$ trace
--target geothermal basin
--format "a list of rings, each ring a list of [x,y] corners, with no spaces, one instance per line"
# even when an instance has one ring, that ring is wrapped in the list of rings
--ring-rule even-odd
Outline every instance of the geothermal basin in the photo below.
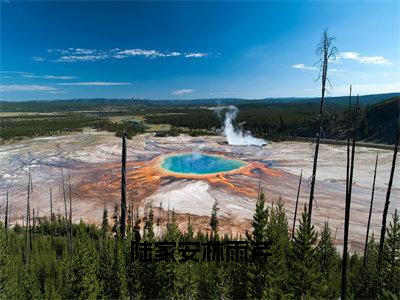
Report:
[[[217,155],[213,155],[201,153],[186,153],[180,154],[170,155],[164,158],[162,162],[161,167],[169,172],[187,174],[193,174],[198,175],[213,174],[227,172],[238,169],[246,165],[246,163],[236,159],[232,159]]]
[[[259,189],[265,192],[267,204],[271,208],[280,198],[284,203],[290,229],[293,221],[300,170],[304,170],[300,191],[298,218],[309,198],[309,186],[312,168],[312,156],[315,150],[314,144],[306,142],[288,142],[270,143],[265,146],[227,145],[223,136],[206,136],[194,137],[183,135],[176,137],[159,137],[147,132],[127,141],[127,202],[143,217],[149,207],[153,207],[156,219],[160,221],[154,232],[160,236],[165,229],[168,212],[175,211],[181,230],[186,230],[189,215],[196,231],[209,232],[210,216],[214,203],[218,203],[218,232],[234,237],[243,236],[251,226]],[[49,189],[52,188],[53,210],[56,214],[64,215],[62,173],[70,174],[72,195],[72,222],[86,221],[90,223],[101,224],[104,207],[112,214],[115,204],[120,198],[121,176],[121,139],[111,133],[92,130],[85,130],[80,133],[61,136],[35,138],[0,146],[0,219],[3,220],[7,186],[9,190],[11,224],[22,224],[26,210],[26,191],[29,168],[33,179],[32,207],[35,211],[35,216],[50,216]],[[363,248],[369,211],[375,156],[379,153],[379,160],[371,224],[371,230],[378,238],[393,155],[392,150],[356,146],[356,150],[349,237],[352,252]],[[346,177],[346,146],[322,144],[320,149],[315,196],[315,208],[313,214],[313,223],[318,231],[328,222],[332,230],[335,244],[342,250]],[[396,169],[394,177],[389,209],[389,215],[400,206],[400,172]],[[62,155],[58,155],[58,144],[64,151]]]

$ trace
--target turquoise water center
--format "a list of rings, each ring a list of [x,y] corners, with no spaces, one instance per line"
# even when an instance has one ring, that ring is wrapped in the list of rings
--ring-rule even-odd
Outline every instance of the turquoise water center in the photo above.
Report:
[[[165,169],[172,172],[188,174],[210,174],[231,171],[239,168],[245,165],[245,163],[235,159],[224,158],[224,157],[213,155],[197,153],[188,153],[184,154],[178,154],[165,157],[161,166]]]

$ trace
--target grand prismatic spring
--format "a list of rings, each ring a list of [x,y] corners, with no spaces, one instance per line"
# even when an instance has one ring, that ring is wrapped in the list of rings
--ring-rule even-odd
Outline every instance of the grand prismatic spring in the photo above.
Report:
[[[269,206],[277,202],[280,196],[284,203],[290,226],[293,215],[300,172],[303,168],[303,181],[300,194],[300,208],[308,201],[312,162],[310,158],[314,150],[313,143],[293,142],[270,143],[264,146],[240,145],[228,145],[223,136],[212,136],[192,137],[185,135],[158,138],[151,134],[142,134],[127,142],[127,200],[141,214],[152,206],[162,225],[169,211],[175,210],[180,226],[184,229],[190,214],[196,230],[209,231],[210,214],[214,203],[218,203],[219,228],[222,233],[242,236],[250,226],[259,189],[264,189]],[[41,215],[49,215],[48,195],[50,186],[53,190],[54,212],[62,214],[64,210],[61,185],[61,167],[65,174],[71,174],[73,193],[73,222],[82,220],[99,224],[104,207],[111,211],[120,198],[121,150],[121,140],[110,133],[87,130],[81,133],[65,136],[36,138],[1,147],[0,187],[12,186],[11,197],[11,223],[21,222],[21,216],[25,213],[27,172],[29,166],[32,174],[33,182],[32,207]],[[375,232],[380,226],[379,221],[383,206],[392,157],[391,150],[358,147],[356,161],[350,229],[351,247],[361,250],[369,208],[368,203],[373,170],[370,161],[379,152],[380,162],[376,186],[372,228]],[[345,163],[346,147],[337,145],[321,145],[321,154],[317,177],[314,223],[320,228],[327,219],[336,233],[335,243],[339,246],[342,241],[344,199],[346,167]],[[399,172],[395,172],[390,211],[400,205]],[[57,154],[57,147],[62,143],[64,151],[61,156]],[[165,229],[161,225],[155,232],[161,233]]]

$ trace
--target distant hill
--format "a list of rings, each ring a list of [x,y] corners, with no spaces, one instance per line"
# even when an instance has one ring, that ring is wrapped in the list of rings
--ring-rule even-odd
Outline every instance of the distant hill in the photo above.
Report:
[[[64,111],[114,109],[120,109],[124,107],[161,107],[165,108],[184,107],[196,107],[203,106],[210,107],[215,106],[238,105],[244,105],[255,104],[262,105],[266,104],[275,105],[288,105],[292,106],[308,104],[314,104],[319,102],[321,98],[299,97],[286,97],[284,98],[245,99],[235,98],[219,98],[203,99],[181,100],[161,100],[139,99],[109,99],[105,98],[85,99],[55,100],[44,100],[16,102],[0,101],[0,111],[41,112]],[[364,95],[360,96],[360,104],[363,105],[378,103],[392,98],[399,97],[400,93],[389,93],[383,94]],[[348,96],[341,96],[339,97],[326,97],[326,106],[346,106],[348,101]]]
[[[377,104],[367,107],[366,112],[359,125],[359,134],[360,138],[366,141],[372,141],[380,143],[385,143],[394,144],[395,142],[396,134],[399,129],[399,113],[400,101],[398,97],[397,98],[393,98]]]

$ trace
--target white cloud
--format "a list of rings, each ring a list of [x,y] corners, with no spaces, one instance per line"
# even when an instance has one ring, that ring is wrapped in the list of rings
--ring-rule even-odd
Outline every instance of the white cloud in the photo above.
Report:
[[[127,49],[129,50],[125,50],[117,52],[116,56],[119,56],[115,58],[123,58],[129,56],[136,56],[155,57],[165,57],[166,55],[156,50],[152,50],[134,49]]]
[[[51,86],[41,85],[0,85],[0,91],[3,92],[25,91],[58,91],[57,88]]]
[[[339,52],[336,58],[337,61],[340,61],[342,59],[355,61],[362,64],[371,64],[386,65],[390,65],[391,63],[390,61],[386,59],[382,56],[363,56],[356,52],[350,51],[346,52]]]
[[[44,75],[43,77],[46,79],[59,79],[64,80],[75,79],[79,77],[69,76],[65,76],[49,75]]]
[[[316,68],[315,67],[307,66],[303,64],[296,64],[292,66],[292,68],[306,70],[316,70]]]
[[[190,58],[196,58],[205,57],[209,55],[205,53],[204,53],[187,53],[186,52],[185,57]]]
[[[15,74],[23,76],[23,75],[34,74],[32,73],[20,71],[0,71],[1,74]]]
[[[52,79],[59,79],[64,80],[75,79],[78,77],[70,76],[64,76],[50,75],[46,75],[40,76],[42,75],[36,75],[32,73],[27,73],[20,75],[25,78],[35,78]]]
[[[103,82],[99,81],[97,82],[78,82],[70,83],[72,82],[66,83],[59,83],[59,85],[70,86],[120,86],[129,85],[132,83],[120,82]]]
[[[50,75],[36,75],[35,73],[18,71],[0,71],[0,74],[14,74],[24,78],[33,78],[52,79],[59,79],[64,80],[75,79],[79,77],[72,76],[68,76]]]
[[[30,58],[33,60],[39,62],[45,61],[46,59],[42,57],[35,56]]]
[[[180,95],[187,94],[195,92],[195,90],[193,89],[179,89],[181,90],[176,90],[172,91],[172,93],[170,94],[175,95]]]
[[[65,90],[57,90],[55,91],[49,91],[49,93],[54,94],[64,94],[69,92]]]
[[[177,57],[182,56],[186,58],[199,58],[208,56],[207,53],[192,52],[184,53],[176,51],[163,51],[152,49],[141,49],[137,48],[131,49],[124,49],[114,48],[110,50],[89,49],[75,48],[70,48],[66,49],[48,49],[47,51],[51,57],[49,61],[56,62],[67,62],[71,63],[76,62],[87,62],[108,59],[122,59],[132,57],[158,58],[171,57]]]
[[[110,56],[103,54],[99,55],[64,55],[54,60],[51,61],[54,62],[75,62],[82,61],[80,62],[91,61],[102,60],[107,58]]]

